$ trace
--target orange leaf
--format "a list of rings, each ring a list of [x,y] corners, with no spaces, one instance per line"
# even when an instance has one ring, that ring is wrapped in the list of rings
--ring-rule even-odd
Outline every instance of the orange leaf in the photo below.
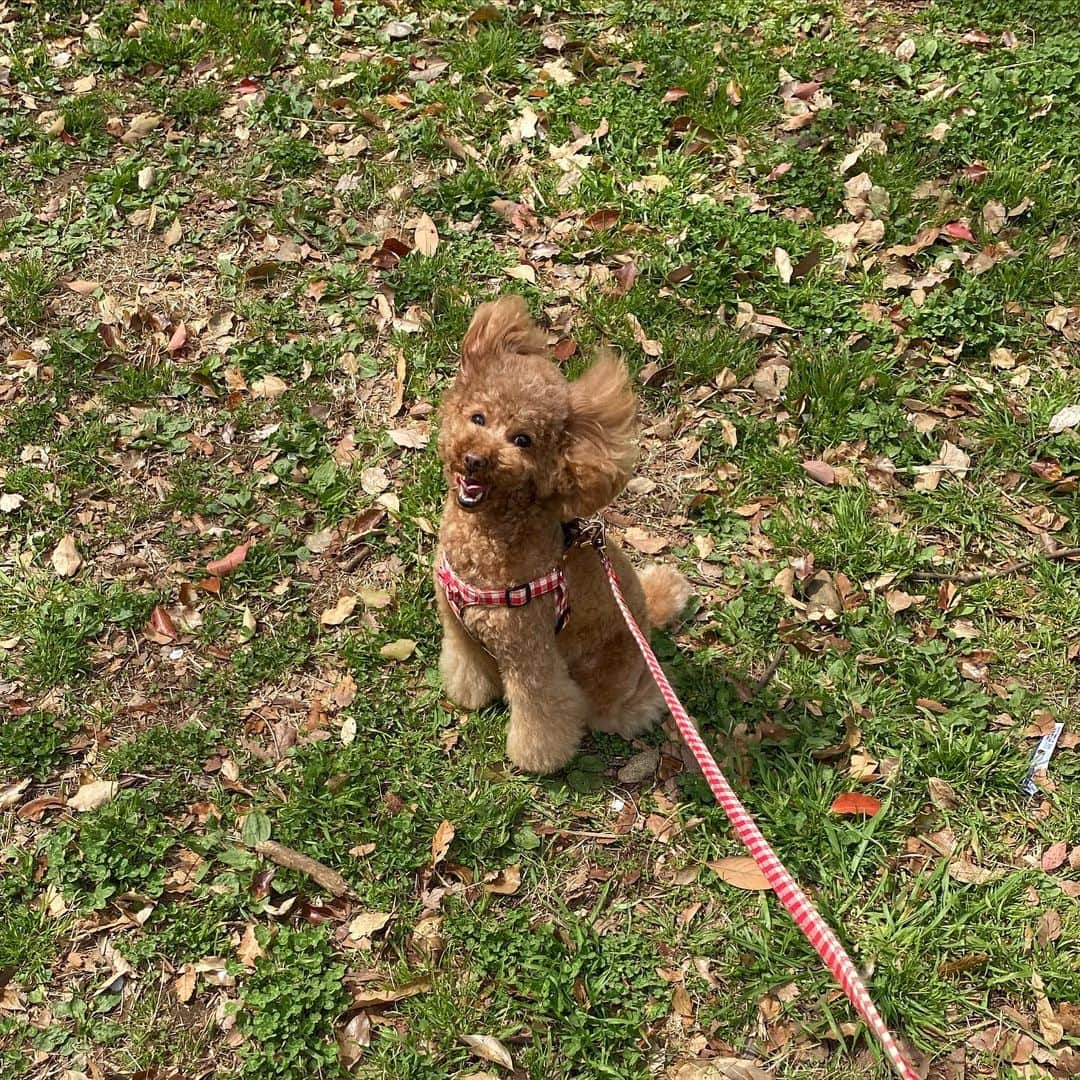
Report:
[[[437,829],[431,844],[432,862],[433,866],[438,864],[445,858],[455,834],[455,828],[450,822],[444,820]]]
[[[849,792],[838,795],[831,805],[832,812],[841,815],[863,815],[871,817],[877,814],[881,808],[881,802],[875,797],[856,792]]]
[[[214,560],[206,564],[206,570],[208,574],[218,577],[223,577],[233,573],[244,561],[252,541],[247,541],[235,547],[228,555],[220,559]]]
[[[166,609],[158,605],[153,608],[148,624],[144,632],[149,639],[159,644],[165,644],[176,639],[179,635],[176,627]]]

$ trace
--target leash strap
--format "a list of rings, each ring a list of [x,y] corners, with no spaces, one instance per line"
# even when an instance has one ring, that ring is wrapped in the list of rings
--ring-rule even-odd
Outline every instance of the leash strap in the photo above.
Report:
[[[601,539],[595,545],[608,576],[615,600],[674,719],[681,735],[697,761],[711,789],[740,839],[801,931],[808,939],[841,986],[849,1000],[877,1038],[898,1074],[906,1080],[918,1080],[917,1074],[908,1062],[872,1001],[866,987],[839,940],[783,865],[727,781],[672,688],[646,638],[633,616],[622,593],[618,578]]]

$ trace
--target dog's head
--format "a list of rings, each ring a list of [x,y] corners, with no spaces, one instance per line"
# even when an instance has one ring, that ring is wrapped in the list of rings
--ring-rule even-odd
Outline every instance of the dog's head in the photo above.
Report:
[[[636,457],[636,402],[625,366],[611,355],[601,355],[579,379],[569,383],[547,354],[544,334],[533,324],[522,297],[510,295],[479,307],[463,341],[460,370],[443,403],[438,451],[459,506],[465,509],[519,510],[534,503],[549,503],[563,520],[595,513],[615,497],[630,477]]]

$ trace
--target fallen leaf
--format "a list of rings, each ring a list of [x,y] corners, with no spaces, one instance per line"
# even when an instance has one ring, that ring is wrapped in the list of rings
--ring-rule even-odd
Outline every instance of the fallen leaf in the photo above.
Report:
[[[897,614],[911,608],[915,604],[915,599],[909,594],[902,590],[887,590],[884,595],[885,600],[890,613]]]
[[[730,1057],[718,1057],[704,1061],[683,1063],[675,1074],[674,1080],[772,1080],[772,1074],[751,1061]]]
[[[429,437],[426,433],[413,429],[389,429],[388,434],[392,441],[399,447],[413,449],[422,449],[428,445]]]
[[[288,389],[287,382],[274,375],[266,375],[250,383],[250,390],[252,397],[259,399],[275,400],[283,395]]]
[[[352,613],[358,601],[356,596],[342,594],[334,606],[323,610],[320,616],[320,624],[327,626],[338,626],[347,620]]]
[[[449,821],[444,820],[437,829],[431,843],[431,865],[436,866],[445,858],[455,834],[455,828]]]
[[[785,284],[790,284],[793,273],[793,267],[790,256],[786,250],[780,247],[774,247],[774,261],[781,280]]]
[[[734,856],[708,862],[707,866],[715,872],[725,882],[739,889],[750,891],[770,890],[772,886],[751,856]]]
[[[173,982],[173,991],[178,1003],[185,1004],[191,999],[195,992],[197,977],[195,964],[186,962],[183,966],[181,973]]]
[[[254,969],[257,959],[265,955],[265,951],[259,943],[256,934],[256,923],[247,923],[237,950],[237,958],[247,968]]]
[[[433,221],[425,212],[417,222],[414,233],[414,250],[425,257],[430,257],[435,254],[439,244],[439,234]]]
[[[660,761],[659,751],[650,747],[638,753],[619,769],[617,776],[620,783],[627,784],[643,782],[653,776]]]
[[[348,924],[348,932],[351,937],[357,939],[367,938],[385,928],[392,917],[391,913],[381,912],[367,912],[354,917]]]
[[[24,497],[16,493],[4,493],[0,498],[0,512],[9,513],[13,512],[19,509],[25,501]]]
[[[809,460],[802,463],[802,467],[809,476],[820,484],[827,486],[834,484],[836,480],[836,473],[832,466],[821,460]]]
[[[346,1069],[351,1071],[359,1061],[371,1041],[371,1021],[367,1012],[362,1010],[353,1015],[336,1033],[336,1038],[340,1060]]]
[[[985,203],[981,213],[985,227],[990,233],[995,235],[1000,232],[1007,219],[1007,211],[1005,207],[1000,201],[991,199]]]
[[[186,344],[188,335],[185,323],[181,322],[176,328],[170,338],[166,346],[166,350],[171,354],[179,352]]]
[[[965,859],[959,859],[949,863],[948,872],[950,877],[965,884],[984,885],[1000,879],[1004,875],[1005,871],[1001,869],[989,869],[978,866]]]
[[[485,876],[483,883],[484,892],[500,895],[513,895],[519,889],[521,882],[521,868],[518,863]]]
[[[674,103],[688,96],[688,91],[680,87],[671,87],[662,97],[662,103],[667,104]]]
[[[96,780],[80,786],[77,792],[68,800],[67,805],[78,812],[88,812],[98,808],[113,799],[119,790],[119,784],[115,781],[108,781]]]
[[[431,990],[431,980],[427,977],[423,977],[397,987],[381,987],[362,986],[353,991],[353,1005],[363,1008],[390,1004]]]
[[[81,296],[88,296],[94,293],[100,286],[100,282],[80,279],[76,279],[66,283],[69,290]]]
[[[167,644],[177,639],[179,633],[168,611],[160,605],[156,605],[152,610],[149,621],[144,629],[144,635],[150,640],[157,644]]]
[[[959,805],[959,799],[955,791],[949,783],[937,777],[932,777],[927,780],[931,801],[938,809],[956,809]]]
[[[509,1070],[514,1068],[512,1057],[504,1045],[497,1039],[491,1036],[474,1034],[460,1036],[461,1041],[469,1047],[475,1056],[499,1065]]]
[[[505,269],[506,275],[512,278],[534,284],[536,283],[536,274],[535,270],[531,265],[525,264],[519,264]]]
[[[39,796],[21,805],[16,811],[16,817],[21,820],[40,821],[46,810],[60,809],[66,805],[63,799],[55,796]]]
[[[380,654],[383,658],[400,662],[409,658],[416,649],[417,641],[410,639],[399,639],[380,648]]]
[[[62,577],[71,577],[75,575],[83,563],[82,557],[77,549],[73,535],[69,533],[64,535],[53,551],[51,557],[52,566],[57,574]]]
[[[1060,937],[1062,930],[1062,920],[1060,914],[1053,908],[1044,913],[1040,919],[1036,929],[1036,941],[1045,949]]]
[[[650,533],[640,527],[634,526],[625,530],[623,538],[627,544],[644,554],[655,555],[668,547],[668,540]]]
[[[1080,422],[1080,404],[1065,407],[1057,412],[1050,420],[1048,426],[1048,433],[1055,436],[1068,429],[1076,427]]]
[[[171,248],[180,242],[182,235],[182,227],[179,218],[174,218],[163,234],[163,242],[167,248]]]
[[[861,816],[873,817],[880,811],[882,803],[878,799],[872,796],[856,792],[846,792],[837,796],[831,805],[830,810],[838,815]]]
[[[6,810],[18,804],[23,793],[30,783],[30,778],[21,780],[8,784],[0,789],[0,810]]]
[[[1049,846],[1044,852],[1041,859],[1041,866],[1044,871],[1050,872],[1056,870],[1062,866],[1066,859],[1067,855],[1067,846],[1065,842],[1059,841]]]
[[[219,559],[208,562],[205,568],[209,575],[219,578],[226,576],[234,572],[245,560],[252,542],[250,540],[236,546],[226,555]]]
[[[895,58],[903,62],[908,62],[915,56],[916,50],[916,43],[912,38],[908,37],[901,41],[894,51]]]
[[[970,242],[974,242],[975,238],[968,225],[965,221],[957,221],[946,224],[942,229],[942,233],[953,239],[963,240]]]

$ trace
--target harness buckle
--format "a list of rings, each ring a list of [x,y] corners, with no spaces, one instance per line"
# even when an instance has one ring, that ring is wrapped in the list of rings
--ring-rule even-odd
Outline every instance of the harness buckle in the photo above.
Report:
[[[512,607],[520,607],[525,606],[532,600],[532,588],[531,583],[510,587],[505,590],[505,601],[507,606]]]

